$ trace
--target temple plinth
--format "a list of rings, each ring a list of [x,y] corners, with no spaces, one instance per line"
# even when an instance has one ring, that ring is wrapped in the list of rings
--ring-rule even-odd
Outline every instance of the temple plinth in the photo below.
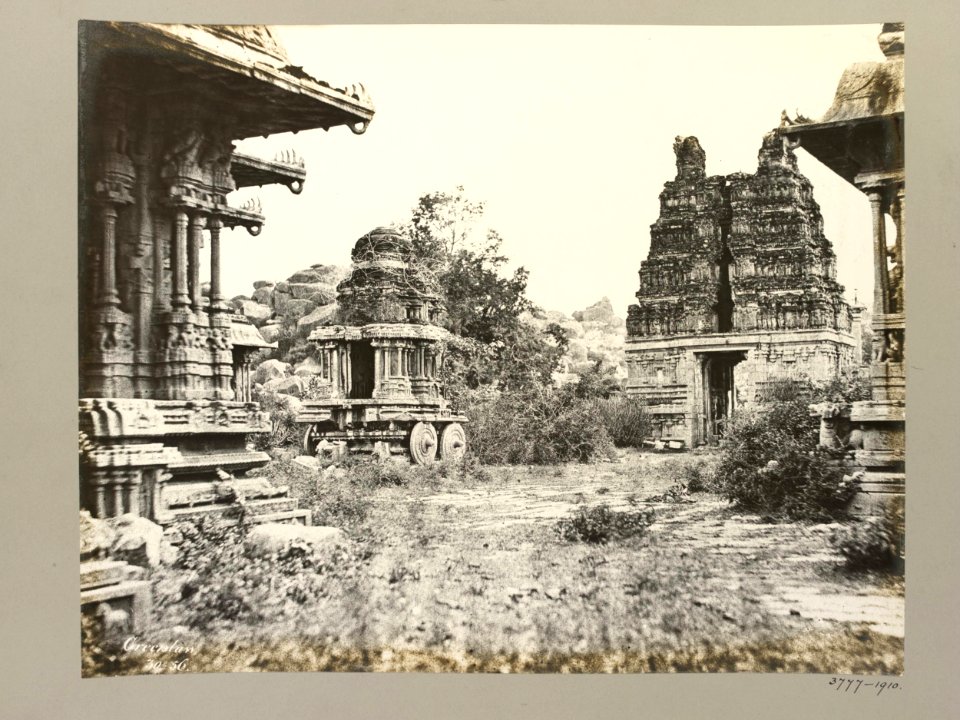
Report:
[[[865,514],[878,513],[886,503],[903,497],[905,488],[905,352],[904,258],[905,236],[904,114],[903,94],[904,72],[904,28],[902,23],[886,23],[878,38],[885,61],[856,63],[843,72],[832,106],[816,121],[793,121],[785,116],[779,132],[800,146],[866,195],[863,212],[871,214],[872,234],[869,243],[874,269],[873,319],[872,400],[853,404],[851,419],[858,431],[854,434],[854,453],[857,464],[865,471],[861,494],[855,502],[856,509]],[[894,238],[887,235],[887,220],[892,221]]]
[[[250,356],[268,346],[253,326],[226,306],[220,274],[222,245],[230,243],[226,230],[242,228],[258,236],[266,220],[256,200],[238,207],[229,201],[237,187],[278,183],[299,194],[307,177],[304,161],[290,151],[273,161],[234,155],[234,143],[243,138],[342,125],[360,135],[373,117],[373,107],[360,86],[339,90],[311,77],[291,61],[268,28],[261,26],[215,26],[85,22],[80,25],[81,68],[80,81],[80,278],[80,428],[94,445],[81,466],[81,506],[97,518],[132,513],[163,523],[212,511],[230,519],[245,499],[243,512],[260,520],[310,521],[285,492],[250,474],[270,457],[247,447],[247,436],[270,431],[269,418],[250,397]],[[200,268],[207,257],[211,271],[205,278]]]

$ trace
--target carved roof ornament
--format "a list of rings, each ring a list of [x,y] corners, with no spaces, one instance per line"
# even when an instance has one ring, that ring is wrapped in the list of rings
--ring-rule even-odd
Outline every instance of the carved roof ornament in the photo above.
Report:
[[[785,168],[794,172],[799,172],[796,156],[794,152],[799,143],[789,139],[777,131],[771,131],[764,135],[758,155],[758,172],[763,173],[776,168]]]
[[[706,155],[695,136],[676,136],[673,147],[676,156],[677,180],[695,180],[704,178],[706,174],[705,169]]]
[[[439,311],[439,290],[433,273],[413,258],[411,241],[398,230],[391,227],[378,227],[357,240],[351,254],[353,269],[351,275],[338,285],[338,300],[343,318],[360,322],[409,322],[408,308],[419,308],[415,316],[420,322],[435,322]]]

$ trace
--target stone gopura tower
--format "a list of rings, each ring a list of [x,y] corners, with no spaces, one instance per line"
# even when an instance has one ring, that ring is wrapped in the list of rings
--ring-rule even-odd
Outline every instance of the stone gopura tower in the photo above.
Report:
[[[767,382],[802,375],[822,381],[857,363],[860,309],[850,309],[835,278],[835,255],[823,232],[822,219],[809,181],[799,173],[791,144],[775,132],[764,136],[756,173],[706,176],[706,154],[695,137],[678,137],[674,144],[678,174],[661,192],[661,215],[652,227],[649,257],[641,264],[638,303],[628,309],[626,351],[628,368],[627,393],[645,400],[660,438],[689,446],[715,441],[736,409],[756,402]]]
[[[231,311],[222,294],[220,266],[224,229],[242,228],[258,236],[265,220],[256,201],[237,208],[229,202],[230,193],[240,187],[278,183],[299,194],[306,175],[303,164],[290,152],[273,162],[234,153],[233,141],[249,137],[345,125],[359,135],[366,129],[374,111],[361,86],[338,91],[293,65],[268,28],[261,26],[212,26],[85,22],[80,25],[80,75],[80,428],[94,445],[82,462],[81,505],[98,518],[132,513],[162,523],[210,512],[226,518],[237,508],[258,520],[309,521],[283,490],[246,473],[268,462],[268,455],[247,448],[248,435],[269,431],[269,418],[250,397],[249,356],[265,344],[256,329]],[[201,254],[209,253],[209,278],[201,278]]]
[[[394,229],[378,228],[358,239],[352,252],[353,273],[338,286],[338,324],[316,328],[309,336],[322,369],[313,400],[305,400],[298,422],[305,424],[304,450],[340,454],[349,451],[371,452],[384,456],[407,453],[416,464],[430,463],[437,455],[446,460],[459,460],[465,451],[464,417],[452,413],[443,396],[440,380],[444,343],[450,334],[438,325],[442,318],[439,290],[430,272],[412,261],[410,241]]]

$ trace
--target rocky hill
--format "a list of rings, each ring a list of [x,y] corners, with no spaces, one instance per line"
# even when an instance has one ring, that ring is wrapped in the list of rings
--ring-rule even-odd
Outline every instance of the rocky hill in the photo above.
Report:
[[[254,281],[252,294],[235,296],[232,300],[234,307],[257,327],[266,342],[277,342],[284,333],[305,340],[315,328],[333,319],[337,308],[336,297],[337,284],[349,275],[350,269],[346,267],[318,264],[295,273],[282,282],[263,280]],[[599,359],[605,367],[612,367],[618,379],[626,378],[624,351],[625,320],[615,314],[610,300],[605,297],[596,303],[569,316],[561,312],[551,311],[525,317],[526,321],[541,329],[555,322],[567,332],[570,346],[554,379],[559,383],[576,381],[580,374],[592,368]],[[271,360],[269,369],[257,374],[257,382],[285,394],[300,395],[315,363],[309,357],[293,366]]]
[[[576,380],[580,374],[588,370],[599,360],[603,362],[603,366],[614,368],[616,377],[621,379],[627,376],[624,353],[625,320],[615,314],[610,300],[605,297],[582,311],[576,311],[571,316],[555,311],[548,311],[541,316],[527,318],[530,322],[541,328],[545,328],[551,323],[558,323],[566,332],[569,339],[569,347],[560,371],[554,378],[562,383]]]
[[[262,280],[254,282],[252,296],[240,295],[232,298],[233,305],[257,327],[266,342],[276,342],[285,326],[295,327],[298,337],[305,339],[313,329],[331,318],[336,308],[336,288],[338,283],[350,274],[349,268],[339,266],[318,264],[295,273],[282,282]]]

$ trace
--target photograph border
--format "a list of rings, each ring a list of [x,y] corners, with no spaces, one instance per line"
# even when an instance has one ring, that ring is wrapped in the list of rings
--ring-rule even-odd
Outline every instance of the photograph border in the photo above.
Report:
[[[8,304],[2,351],[4,373],[4,504],[3,671],[0,682],[0,715],[13,718],[208,717],[385,717],[397,718],[544,717],[796,717],[947,718],[957,706],[957,692],[948,672],[960,662],[954,613],[957,558],[953,513],[958,507],[957,381],[943,382],[960,352],[957,230],[959,98],[943,91],[956,69],[960,9],[942,0],[924,5],[880,1],[784,3],[635,2],[555,3],[520,1],[402,3],[325,0],[321,7],[294,1],[210,0],[201,7],[179,0],[153,5],[87,0],[65,5],[16,1],[3,9],[3,96],[9,101],[2,119],[6,161],[1,196],[10,205],[3,278]],[[907,531],[909,540],[904,690],[882,696],[837,696],[825,675],[771,675],[489,676],[404,674],[304,674],[200,675],[81,680],[77,592],[75,408],[77,393],[76,300],[77,22],[80,18],[160,22],[214,22],[282,24],[501,23],[743,25],[905,22],[910,44],[906,62],[906,103],[914,120],[907,128],[906,155],[911,195],[906,290],[910,316]]]

